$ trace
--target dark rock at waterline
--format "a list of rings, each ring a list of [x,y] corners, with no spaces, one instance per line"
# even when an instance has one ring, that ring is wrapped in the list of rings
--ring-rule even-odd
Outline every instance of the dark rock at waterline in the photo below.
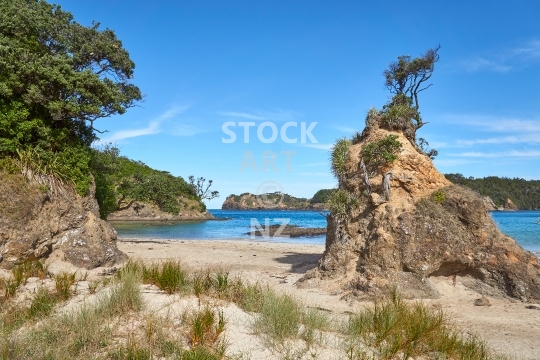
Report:
[[[273,225],[269,225],[267,229],[263,224],[262,227],[262,233],[260,228],[246,233],[248,235],[262,236],[281,237],[310,237],[324,235],[326,234],[326,228],[302,228],[295,225],[287,225],[281,230],[282,225],[275,224]],[[265,231],[268,230],[268,233]]]

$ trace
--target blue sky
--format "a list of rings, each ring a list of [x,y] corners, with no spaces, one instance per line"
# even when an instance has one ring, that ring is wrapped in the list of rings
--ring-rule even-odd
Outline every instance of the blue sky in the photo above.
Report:
[[[220,191],[221,197],[208,203],[209,208],[219,208],[226,196],[232,193],[253,192],[277,183],[280,190],[295,196],[310,197],[319,189],[335,187],[335,182],[329,171],[329,148],[335,140],[363,129],[366,112],[372,106],[380,108],[391,96],[383,86],[383,70],[400,55],[420,56],[429,48],[441,45],[439,62],[432,78],[433,87],[420,94],[420,109],[424,120],[428,122],[418,133],[440,152],[434,164],[443,173],[458,172],[468,176],[481,177],[490,175],[540,179],[540,22],[540,4],[536,1],[415,1],[184,1],[62,0],[56,2],[74,15],[76,21],[88,26],[94,20],[115,31],[136,64],[134,83],[140,87],[145,97],[140,107],[131,109],[124,115],[100,120],[95,127],[109,131],[100,138],[117,143],[123,155],[179,176],[201,176],[214,181],[213,189]],[[290,143],[278,136],[276,141],[265,143],[257,138],[257,127],[263,123],[262,136],[269,140],[272,130],[266,122],[274,124],[278,131],[287,123],[297,123],[298,127],[287,127],[286,136],[298,142]],[[223,123],[235,123],[236,142],[223,143],[231,137],[222,131]],[[301,123],[312,127],[312,138],[301,139]],[[244,143],[244,129],[238,122],[255,123],[249,130],[249,142]],[[263,157],[271,158],[275,155],[274,166],[263,167]]]

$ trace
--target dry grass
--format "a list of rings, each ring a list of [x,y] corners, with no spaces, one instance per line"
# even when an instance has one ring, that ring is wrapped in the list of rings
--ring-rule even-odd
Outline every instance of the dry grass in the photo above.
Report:
[[[430,309],[420,303],[406,303],[395,292],[390,299],[377,302],[372,306],[350,316],[344,325],[342,317],[331,317],[328,313],[303,306],[290,295],[278,293],[267,286],[246,283],[240,278],[231,278],[227,272],[206,270],[192,271],[175,262],[146,265],[141,262],[130,262],[110,281],[94,282],[92,300],[70,311],[56,311],[65,298],[61,294],[73,294],[74,274],[61,274],[48,282],[56,287],[40,287],[30,301],[19,303],[10,298],[3,304],[0,319],[0,359],[80,359],[97,358],[120,359],[237,359],[228,353],[230,341],[225,336],[229,323],[220,307],[225,302],[233,302],[253,317],[252,330],[275,356],[285,359],[316,358],[319,351],[325,348],[327,338],[337,344],[333,357],[353,359],[407,359],[411,358],[462,359],[491,359],[495,357],[481,340],[461,335],[450,326],[442,311]],[[173,299],[183,296],[198,296],[199,304],[186,308],[180,316],[172,314],[158,315],[147,310],[140,289],[141,282],[156,285],[166,294],[177,294]],[[26,269],[22,274],[31,273]]]

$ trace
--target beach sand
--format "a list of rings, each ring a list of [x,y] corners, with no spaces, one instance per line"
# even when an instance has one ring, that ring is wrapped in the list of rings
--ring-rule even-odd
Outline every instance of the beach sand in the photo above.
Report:
[[[168,241],[141,239],[121,239],[117,246],[131,258],[147,261],[157,261],[167,259],[176,259],[193,268],[223,268],[248,280],[267,283],[276,289],[293,295],[307,306],[326,309],[336,314],[348,313],[369,303],[350,300],[342,300],[338,294],[329,293],[317,288],[299,288],[294,284],[305,272],[315,267],[324,250],[324,245],[312,245],[233,240],[229,241],[183,240]],[[540,359],[540,309],[528,309],[529,304],[498,296],[488,297],[491,306],[475,306],[473,301],[481,296],[478,292],[473,291],[463,285],[468,279],[457,277],[455,284],[452,278],[440,277],[430,279],[442,296],[438,299],[429,299],[421,300],[428,304],[441,307],[458,329],[466,333],[476,334],[488,342],[491,347],[500,352],[514,356],[519,359]]]

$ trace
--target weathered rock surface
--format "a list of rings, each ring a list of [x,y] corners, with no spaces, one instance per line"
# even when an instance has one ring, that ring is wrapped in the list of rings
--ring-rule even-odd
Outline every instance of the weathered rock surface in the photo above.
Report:
[[[482,198],[485,208],[490,211],[496,210],[499,210],[495,203],[493,201],[489,196],[485,196]]]
[[[438,297],[437,292],[430,285],[430,276],[469,276],[493,287],[510,296],[525,300],[540,299],[540,263],[538,258],[531,253],[522,249],[513,239],[500,232],[488,214],[482,198],[470,190],[451,184],[437,171],[428,157],[418,151],[401,132],[392,132],[377,128],[366,133],[360,143],[349,148],[348,172],[350,181],[346,185],[348,190],[359,196],[359,205],[350,210],[346,219],[328,216],[328,222],[325,252],[317,268],[305,275],[304,282],[309,283],[326,283],[327,287],[338,288],[357,296],[368,296],[387,291],[395,285],[407,297]],[[367,196],[360,176],[356,177],[362,146],[390,134],[396,134],[403,147],[396,161],[391,164],[392,174],[390,201],[383,201],[381,174],[370,179],[374,195],[371,200]],[[380,170],[386,172],[389,168]]]
[[[137,201],[132,203],[124,209],[111,213],[107,218],[108,221],[177,221],[200,220],[207,220],[214,219],[214,216],[207,211],[202,212],[196,209],[182,210],[177,214],[173,214],[162,211],[155,205]],[[193,201],[193,207],[198,209],[198,202]]]
[[[507,199],[505,203],[503,205],[504,210],[518,210],[518,207],[513,203],[511,199]]]
[[[309,237],[318,236],[326,234],[326,228],[302,228],[295,225],[289,225],[283,226],[278,224],[274,224],[267,227],[261,225],[262,229],[258,229],[245,233],[248,235],[260,236],[273,237]]]
[[[108,266],[123,260],[126,256],[116,248],[116,231],[106,222],[99,218],[99,208],[94,196],[94,188],[90,189],[89,193],[86,197],[82,198],[74,193],[63,196],[52,196],[38,186],[29,184],[21,175],[6,174],[0,170],[0,268],[10,268],[16,264],[27,260],[44,258],[54,253],[75,266],[89,269],[101,266]]]

